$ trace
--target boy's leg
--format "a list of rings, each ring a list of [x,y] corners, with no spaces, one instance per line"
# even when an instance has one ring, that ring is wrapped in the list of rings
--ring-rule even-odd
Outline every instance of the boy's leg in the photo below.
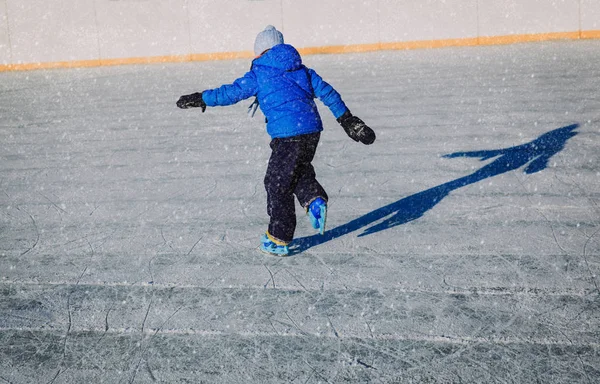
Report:
[[[298,180],[294,192],[299,202],[305,209],[314,229],[318,229],[320,234],[324,234],[326,221],[328,196],[321,184],[316,179],[314,168],[311,163],[314,157],[319,140],[321,134],[317,134],[307,135],[303,136],[302,153],[297,172],[298,176]]]
[[[297,175],[297,180],[294,192],[301,206],[307,209],[310,203],[317,198],[320,197],[327,201],[329,197],[321,184],[317,180],[314,168],[311,163],[314,157],[320,137],[320,133],[301,136],[302,140],[301,147],[301,155],[298,162]]]
[[[328,196],[324,189],[316,179],[314,168],[311,163],[314,157],[321,133],[285,138],[273,139],[270,144],[272,151],[264,181],[267,194],[267,211],[270,217],[269,234],[278,241],[285,243],[291,242],[295,231],[296,221],[294,198],[294,194],[302,206],[307,209],[310,203],[318,197],[323,198],[327,202]]]
[[[304,166],[300,172],[300,176],[297,183],[294,193],[296,196],[300,205],[306,209],[311,202],[317,198],[320,197],[327,201],[329,196],[321,185],[316,179],[316,175],[312,165],[309,164]]]
[[[270,145],[272,150],[268,165],[264,182],[267,195],[267,212],[270,218],[268,230],[269,234],[274,238],[284,243],[288,243],[292,241],[295,230],[296,222],[294,196],[297,180],[297,169],[301,152],[300,140],[295,137],[290,138],[277,138],[272,140]]]

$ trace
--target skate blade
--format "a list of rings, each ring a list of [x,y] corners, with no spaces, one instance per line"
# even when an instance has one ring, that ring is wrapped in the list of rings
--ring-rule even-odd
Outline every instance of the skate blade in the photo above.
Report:
[[[322,236],[324,234],[326,226],[327,211],[327,207],[325,206],[321,206],[320,213],[321,218],[319,220],[319,232]]]
[[[278,257],[289,257],[290,255],[290,253],[274,253],[267,250],[259,246],[258,249],[261,253],[271,256]]]

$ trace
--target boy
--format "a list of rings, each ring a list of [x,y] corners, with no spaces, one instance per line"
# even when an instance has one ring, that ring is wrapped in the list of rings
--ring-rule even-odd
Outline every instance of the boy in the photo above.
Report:
[[[272,151],[264,181],[267,194],[267,210],[270,220],[267,232],[262,236],[260,250],[273,255],[287,256],[289,252],[288,244],[292,241],[296,225],[294,195],[307,212],[313,228],[323,234],[325,229],[328,195],[317,180],[312,163],[323,126],[314,99],[318,98],[328,107],[349,136],[354,140],[368,145],[375,141],[375,133],[362,120],[352,115],[335,89],[323,80],[315,71],[304,66],[297,49],[284,43],[283,35],[271,25],[257,35],[254,46],[255,57],[249,72],[231,84],[181,97],[176,103],[179,108],[201,107],[203,113],[207,106],[222,106],[231,105],[255,95],[254,109],[259,105],[266,118],[267,132],[272,139],[270,145]]]

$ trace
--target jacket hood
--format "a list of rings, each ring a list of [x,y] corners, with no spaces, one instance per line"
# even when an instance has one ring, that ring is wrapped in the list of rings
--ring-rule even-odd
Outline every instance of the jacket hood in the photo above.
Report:
[[[302,60],[300,55],[296,49],[292,46],[287,44],[280,44],[275,46],[253,61],[253,65],[258,65],[270,67],[286,71],[290,71],[298,69],[302,67]]]

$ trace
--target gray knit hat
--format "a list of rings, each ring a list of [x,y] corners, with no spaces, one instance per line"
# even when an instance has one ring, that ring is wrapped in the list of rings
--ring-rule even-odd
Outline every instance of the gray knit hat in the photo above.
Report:
[[[254,45],[254,51],[256,56],[260,55],[265,51],[279,44],[284,44],[284,39],[282,33],[277,30],[274,26],[268,25],[264,30],[257,35]]]

